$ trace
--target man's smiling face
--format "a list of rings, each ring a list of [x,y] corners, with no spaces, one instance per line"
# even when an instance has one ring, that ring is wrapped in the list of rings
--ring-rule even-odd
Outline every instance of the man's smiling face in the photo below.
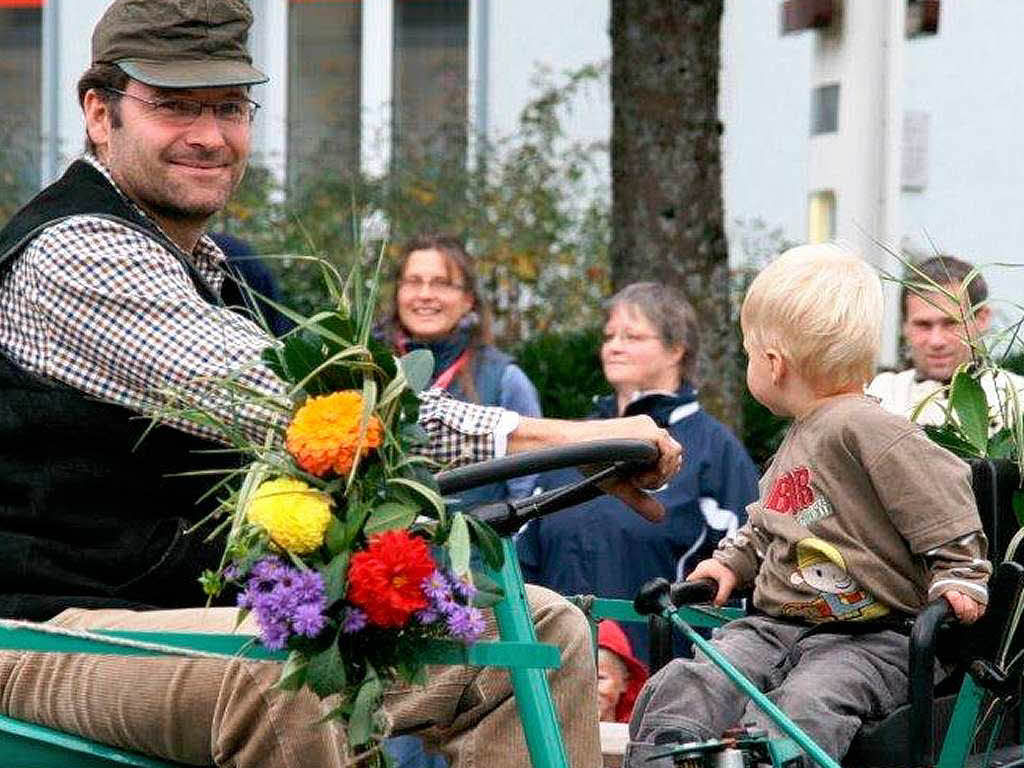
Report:
[[[208,107],[190,124],[184,125],[139,99],[156,102],[182,98],[210,104],[247,97],[246,89],[238,87],[177,90],[152,88],[136,81],[129,81],[118,106],[87,113],[88,126],[99,156],[123,192],[160,221],[201,225],[225,205],[243,176],[250,149],[250,127],[248,121],[230,122],[216,118]]]
[[[905,308],[904,333],[919,378],[948,382],[957,367],[971,358],[971,352],[966,339],[974,340],[989,328],[990,312],[989,307],[979,307],[971,318],[969,308],[959,307],[955,301],[940,293],[929,293],[924,296],[907,295]],[[956,293],[956,287],[946,286],[951,293]],[[963,318],[968,318],[966,325]]]

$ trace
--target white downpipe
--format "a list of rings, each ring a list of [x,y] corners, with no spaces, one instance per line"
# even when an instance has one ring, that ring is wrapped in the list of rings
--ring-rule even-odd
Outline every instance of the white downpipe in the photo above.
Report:
[[[900,251],[902,236],[902,207],[901,168],[904,102],[904,67],[906,3],[902,2],[885,3],[888,13],[884,23],[882,80],[885,97],[881,112],[880,134],[882,138],[879,181],[878,237],[893,250]],[[895,284],[886,283],[883,334],[880,364],[888,366],[896,365],[897,360],[900,325],[899,289]],[[883,254],[878,265],[891,274],[903,274],[902,265],[894,256]]]
[[[360,165],[364,174],[380,175],[386,172],[390,164],[393,88],[394,34],[394,0],[374,0],[362,3],[361,77],[361,106]]]

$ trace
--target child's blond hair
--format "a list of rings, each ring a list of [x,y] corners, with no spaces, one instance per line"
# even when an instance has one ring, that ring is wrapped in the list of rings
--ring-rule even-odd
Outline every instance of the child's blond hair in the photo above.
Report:
[[[783,253],[758,274],[748,289],[741,310],[741,322],[745,338],[760,348],[775,347],[819,395],[827,395],[861,386],[873,377],[880,347],[883,307],[881,283],[875,270],[856,254],[835,243],[798,246]]]

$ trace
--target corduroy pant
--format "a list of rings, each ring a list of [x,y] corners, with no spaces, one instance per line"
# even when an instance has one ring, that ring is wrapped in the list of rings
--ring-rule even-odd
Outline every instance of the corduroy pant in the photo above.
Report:
[[[89,737],[95,740],[186,764],[270,768],[339,768],[350,760],[341,727],[317,724],[325,706],[306,690],[293,694],[270,690],[281,672],[278,664],[238,660],[1,652],[0,657],[0,711],[11,716]],[[415,731],[451,759],[456,768],[529,765],[529,759],[507,672],[502,668],[432,667],[426,686],[388,691],[384,701],[397,733]],[[561,648],[561,667],[548,673],[572,767],[596,768],[601,762],[597,716],[596,678],[589,629],[581,613],[556,594],[538,587],[527,588],[539,640]],[[224,608],[145,612],[67,609],[51,622],[71,629],[117,629],[195,632],[234,632],[237,611]],[[488,611],[487,637],[496,635],[493,618]],[[253,633],[252,624],[245,624],[237,631]]]

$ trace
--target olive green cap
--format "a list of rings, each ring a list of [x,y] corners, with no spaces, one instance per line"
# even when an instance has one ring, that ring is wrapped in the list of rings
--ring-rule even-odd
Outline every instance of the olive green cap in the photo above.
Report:
[[[92,39],[92,63],[116,64],[132,78],[150,86],[166,88],[195,88],[249,85],[267,82],[267,76],[252,66],[247,47],[248,32],[254,18],[246,0],[116,0],[106,11],[95,27]]]

